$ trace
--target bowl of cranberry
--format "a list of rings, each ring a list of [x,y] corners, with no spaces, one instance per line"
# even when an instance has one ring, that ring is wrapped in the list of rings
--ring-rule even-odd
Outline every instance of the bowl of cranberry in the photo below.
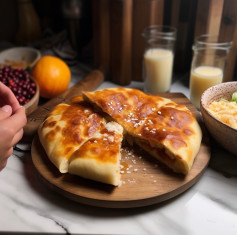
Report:
[[[27,115],[34,111],[38,105],[39,99],[39,88],[37,82],[32,78],[27,70],[20,68],[13,68],[10,66],[3,66],[5,67],[0,68],[0,81],[4,84],[10,88],[16,97],[20,105],[24,106],[26,111],[26,115]]]

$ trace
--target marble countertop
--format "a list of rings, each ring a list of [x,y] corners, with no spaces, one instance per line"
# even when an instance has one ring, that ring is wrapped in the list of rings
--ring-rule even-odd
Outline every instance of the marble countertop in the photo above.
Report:
[[[159,204],[139,208],[125,209],[117,209],[99,208],[78,203],[70,200],[55,192],[39,180],[32,164],[30,153],[17,151],[10,157],[6,168],[0,172],[0,234],[41,234],[45,233],[62,234],[145,234],[200,235],[213,234],[218,235],[226,234],[231,235],[237,234],[237,157],[225,151],[212,141],[211,151],[212,150],[210,163],[200,180],[189,189],[180,195],[174,198]],[[181,78],[172,83],[171,92],[180,92],[189,97],[189,90],[187,85]],[[129,87],[142,89],[142,82],[132,82]],[[116,86],[115,84],[108,82],[104,82],[98,89]]]

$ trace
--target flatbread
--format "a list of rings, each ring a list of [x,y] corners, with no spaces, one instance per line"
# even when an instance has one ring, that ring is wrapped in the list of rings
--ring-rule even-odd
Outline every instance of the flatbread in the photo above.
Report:
[[[65,173],[68,172],[68,161],[73,152],[80,148],[86,141],[93,137],[96,133],[100,131],[101,127],[105,125],[106,121],[99,113],[95,113],[90,105],[84,101],[79,97],[76,102],[69,104],[60,104],[55,107],[49,114],[45,121],[42,123],[38,129],[38,133],[39,137],[41,143],[44,148],[47,155],[53,164],[58,168],[61,173]]]
[[[100,90],[92,92],[83,92],[84,99],[91,102],[99,110],[101,110],[111,117],[111,119],[122,125],[127,134],[126,138],[131,144],[134,142],[166,165],[175,172],[186,174],[190,171],[191,167],[200,147],[202,136],[201,129],[195,117],[185,105],[177,104],[169,99],[156,96],[147,95],[140,90],[124,88],[120,87]]]
[[[90,139],[86,142],[76,151],[72,155],[69,161],[69,173],[81,176],[81,177],[117,186],[120,184],[120,163],[121,155],[120,150],[123,137],[123,129],[118,123],[114,122],[109,122],[97,133]]]
[[[83,100],[81,96],[79,96],[72,99],[69,104],[59,104],[51,111],[44,122],[40,126],[38,130],[40,141],[50,161],[58,168],[61,173],[68,173],[80,176],[89,179],[117,186],[120,184],[120,163],[121,155],[120,150],[123,137],[123,128],[116,122],[108,122],[98,112],[94,112],[91,105]]]

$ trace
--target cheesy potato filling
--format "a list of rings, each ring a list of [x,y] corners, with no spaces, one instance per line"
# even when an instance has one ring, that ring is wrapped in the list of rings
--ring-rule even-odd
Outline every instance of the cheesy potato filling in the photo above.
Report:
[[[225,100],[221,100],[219,101],[215,101],[210,104],[208,108],[209,112],[216,118],[226,124],[232,127],[237,129],[237,104],[235,101],[227,102]]]

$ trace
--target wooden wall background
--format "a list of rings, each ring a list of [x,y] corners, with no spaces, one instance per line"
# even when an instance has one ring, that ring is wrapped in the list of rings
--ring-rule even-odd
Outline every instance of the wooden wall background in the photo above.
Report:
[[[236,68],[237,44],[237,18],[236,14],[237,4],[237,0],[93,0],[93,26],[94,58],[94,67],[102,69],[105,74],[107,79],[122,85],[129,84],[131,80],[142,81],[142,61],[145,42],[141,35],[145,27],[156,24],[161,24],[173,26],[178,29],[175,54],[174,70],[174,74],[184,74],[189,72],[192,56],[192,45],[195,37],[202,34],[218,34],[223,40],[233,40],[233,46],[228,58],[224,81],[236,80],[235,73]]]

